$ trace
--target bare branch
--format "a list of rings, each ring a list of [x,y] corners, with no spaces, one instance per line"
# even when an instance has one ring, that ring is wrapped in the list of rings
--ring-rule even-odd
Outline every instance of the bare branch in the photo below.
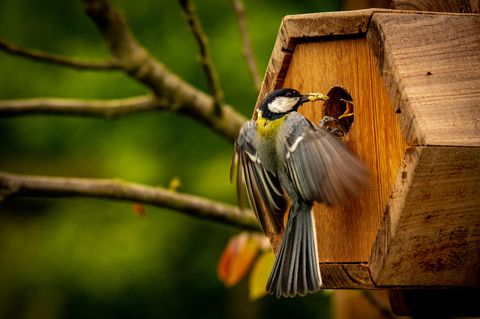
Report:
[[[10,54],[27,58],[33,60],[72,68],[80,70],[93,70],[97,71],[102,70],[119,70],[118,66],[110,60],[104,61],[96,61],[80,60],[46,52],[39,50],[23,48],[16,45],[4,39],[0,39],[0,49]]]
[[[224,99],[223,92],[221,88],[217,73],[210,55],[208,45],[208,39],[202,28],[201,22],[198,16],[194,4],[189,0],[178,0],[183,11],[188,24],[198,44],[200,52],[200,61],[207,79],[207,83],[210,92],[214,98],[214,110],[217,115],[220,115],[222,111],[222,106],[224,103]]]
[[[0,116],[12,116],[36,114],[73,115],[103,117],[108,118],[117,117],[123,115],[151,110],[158,109],[168,109],[168,104],[164,101],[152,95],[146,95],[128,98],[105,100],[72,99],[60,98],[40,98],[7,100],[0,100]]]
[[[131,33],[123,14],[112,4],[111,0],[83,0],[87,14],[96,25],[109,47],[115,62],[119,64],[130,76],[152,89],[156,96],[169,101],[170,109],[187,115],[205,124],[210,128],[231,141],[235,140],[240,128],[246,120],[244,116],[235,111],[232,107],[226,104],[222,107],[222,115],[216,115],[214,111],[214,101],[212,97],[192,86],[171,72],[162,64],[153,58],[137,41]]]
[[[247,63],[248,69],[252,77],[256,91],[260,91],[261,83],[260,75],[259,75],[253,52],[251,45],[250,38],[248,34],[248,30],[246,21],[245,12],[243,4],[241,0],[232,0],[232,6],[236,15],[239,27],[242,40],[243,48],[243,52],[245,59]]]
[[[38,196],[69,197],[75,196],[117,200],[137,202],[175,210],[191,216],[214,221],[249,230],[259,230],[259,226],[252,211],[242,212],[237,207],[217,202],[196,196],[174,192],[163,188],[147,186],[120,180],[54,177],[21,175],[0,172],[0,200],[15,196],[34,197]]]
[[[57,98],[48,97],[42,98],[0,100],[0,116],[12,116],[35,115],[41,114],[86,116],[110,118],[113,118],[140,112],[156,110],[161,110],[174,112],[179,111],[185,113],[196,111],[187,108],[183,109],[177,109],[177,105],[173,104],[167,99],[150,95],[144,95],[135,97],[105,100],[95,99],[79,99]],[[216,130],[233,142],[238,132],[235,122],[241,123],[246,120],[231,108],[227,108],[224,112],[226,113],[219,122],[222,126]],[[204,122],[207,126],[211,124],[207,120],[201,117],[196,119]],[[233,125],[228,126],[228,118],[230,118]],[[195,113],[189,115],[193,117],[197,117]]]

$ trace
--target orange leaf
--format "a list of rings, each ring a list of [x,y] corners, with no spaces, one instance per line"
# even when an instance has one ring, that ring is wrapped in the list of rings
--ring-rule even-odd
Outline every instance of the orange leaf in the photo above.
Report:
[[[249,233],[244,232],[231,238],[221,256],[217,269],[217,273],[220,280],[227,286],[232,286],[237,284],[245,275],[251,267],[256,256],[257,256],[259,249],[259,242],[256,237],[249,234]]]
[[[270,250],[262,254],[257,260],[253,268],[249,278],[249,297],[252,301],[260,298],[266,295],[266,285],[272,268],[274,263],[274,253]]]
[[[132,206],[133,212],[141,218],[145,218],[147,216],[146,211],[146,210],[143,204],[139,203],[133,203]]]
[[[224,284],[227,279],[230,267],[236,247],[235,246],[235,237],[232,237],[227,244],[220,258],[217,268],[217,272],[218,278],[224,282]]]

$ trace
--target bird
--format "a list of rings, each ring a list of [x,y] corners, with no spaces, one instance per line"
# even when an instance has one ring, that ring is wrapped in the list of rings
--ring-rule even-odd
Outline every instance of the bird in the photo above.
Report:
[[[275,90],[266,96],[257,109],[257,120],[249,120],[242,126],[235,142],[230,172],[231,181],[236,180],[237,197],[242,208],[241,199],[244,192],[264,232],[269,226],[277,234],[283,234],[266,287],[268,293],[278,298],[300,296],[319,291],[322,283],[319,265],[313,202],[319,202],[330,206],[343,203],[349,196],[356,195],[365,183],[367,176],[367,171],[362,161],[350,151],[342,140],[320,125],[315,124],[296,111],[305,103],[319,100],[326,101],[329,97],[319,93],[302,94],[296,90],[289,87]],[[284,214],[289,216],[284,227]]]

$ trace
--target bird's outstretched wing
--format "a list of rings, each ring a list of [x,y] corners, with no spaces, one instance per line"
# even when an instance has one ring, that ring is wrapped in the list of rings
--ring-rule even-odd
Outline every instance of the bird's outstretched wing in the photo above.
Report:
[[[286,136],[285,150],[284,150],[287,174],[297,192],[305,202],[322,202],[328,205],[333,205],[341,202],[347,197],[357,193],[361,185],[366,184],[367,176],[367,171],[362,162],[350,152],[342,141],[325,130],[313,124],[300,114],[295,112],[288,116],[284,125],[284,136]]]
[[[257,136],[256,123],[253,121],[248,121],[241,129],[236,142],[230,173],[231,181],[236,176],[237,197],[241,207],[242,188],[245,186],[250,204],[256,215],[264,231],[267,231],[266,216],[270,216],[275,228],[274,230],[277,234],[282,227],[282,213],[287,209],[287,202],[276,174],[268,171],[264,168],[257,155]]]

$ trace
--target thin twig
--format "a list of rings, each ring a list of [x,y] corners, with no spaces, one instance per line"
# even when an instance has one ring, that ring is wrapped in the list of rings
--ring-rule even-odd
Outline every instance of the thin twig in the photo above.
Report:
[[[194,217],[211,220],[249,230],[260,230],[254,214],[250,211],[243,212],[237,207],[196,196],[172,191],[158,187],[153,187],[114,179],[95,179],[37,176],[23,175],[0,172],[0,201],[15,196],[22,196],[33,197],[37,196],[70,197],[75,196],[106,199],[128,201],[147,204],[175,210]]]
[[[20,47],[4,39],[0,39],[0,49],[10,54],[27,58],[33,60],[72,68],[80,70],[93,70],[97,71],[102,70],[119,70],[118,66],[111,60],[103,61],[95,61],[81,60],[63,56],[39,50]]]
[[[188,24],[198,44],[200,53],[200,61],[207,79],[207,83],[210,92],[214,98],[214,110],[217,115],[221,114],[224,101],[223,92],[221,88],[217,73],[210,55],[208,45],[208,39],[203,29],[198,14],[197,16],[196,8],[190,0],[178,0],[183,11]]]
[[[246,120],[244,116],[234,110],[230,105],[224,104],[221,115],[217,115],[214,110],[215,101],[211,96],[194,87],[168,70],[165,66],[155,59],[151,55],[144,47],[140,45],[131,32],[124,15],[114,6],[111,0],[82,0],[87,14],[95,24],[107,44],[116,63],[132,77],[152,90],[156,96],[168,101],[171,110],[189,116],[205,125],[222,136],[233,142],[236,138],[241,127]]]
[[[168,109],[168,104],[152,95],[144,95],[135,97],[119,99],[104,100],[86,99],[46,98],[17,99],[13,100],[0,100],[0,116],[13,116],[37,114],[70,115],[89,116],[111,118],[128,114],[157,109]]]
[[[260,90],[261,82],[260,75],[259,75],[252,48],[248,31],[245,12],[244,6],[241,0],[232,0],[232,6],[236,15],[238,23],[242,41],[243,47],[243,53],[256,90],[257,92]]]

